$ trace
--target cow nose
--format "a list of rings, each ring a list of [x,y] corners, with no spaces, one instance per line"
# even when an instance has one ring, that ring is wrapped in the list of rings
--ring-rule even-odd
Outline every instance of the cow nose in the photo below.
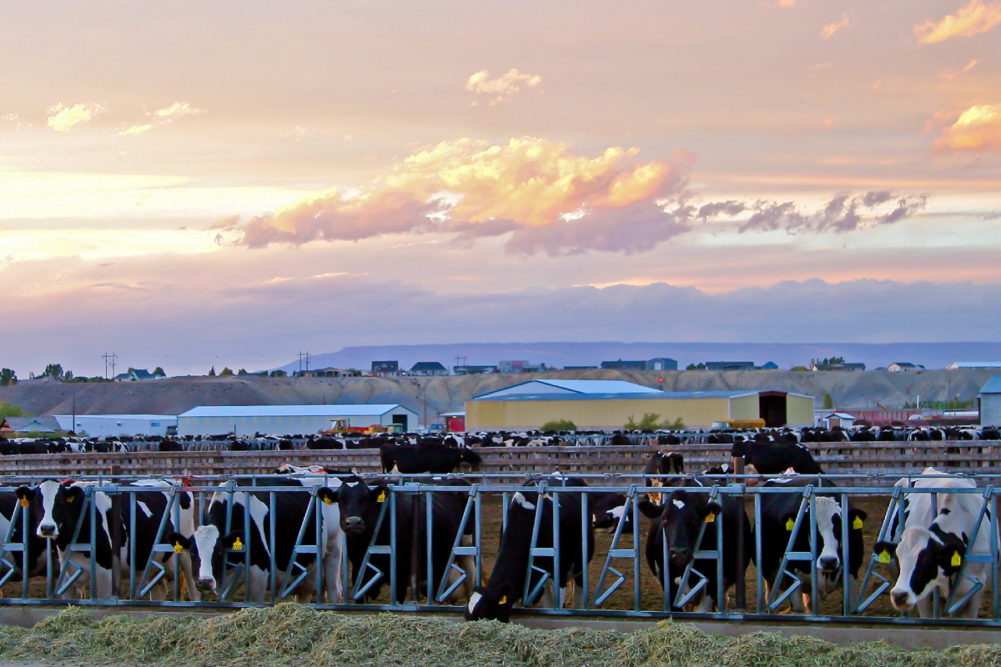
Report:
[[[42,537],[48,538],[57,536],[56,527],[54,524],[44,523],[39,525],[37,531],[39,536]]]
[[[691,551],[685,547],[680,547],[678,548],[670,548],[669,555],[671,561],[682,564],[687,563]]]
[[[196,588],[201,591],[208,591],[214,589],[216,584],[214,578],[210,577],[201,577],[197,579]]]
[[[364,532],[365,526],[365,522],[363,518],[356,516],[345,517],[343,524],[343,528],[345,532],[357,534],[358,533]]]
[[[823,556],[818,559],[818,564],[821,570],[827,571],[836,570],[839,566],[839,559],[835,556]]]
[[[895,609],[909,609],[911,605],[908,602],[909,594],[905,591],[892,590],[891,593],[891,602]]]

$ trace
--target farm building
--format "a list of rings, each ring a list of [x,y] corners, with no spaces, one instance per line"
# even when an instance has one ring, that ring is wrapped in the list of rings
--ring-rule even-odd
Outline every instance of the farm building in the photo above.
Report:
[[[980,411],[980,424],[986,426],[994,426],[1001,425],[1001,375],[995,375],[990,378],[981,389],[978,395],[978,399]]]
[[[418,424],[418,414],[398,404],[375,404],[329,405],[318,405],[199,406],[177,416],[177,435],[215,435],[231,433],[243,436],[259,433],[280,435],[291,434],[314,434],[332,427],[334,420],[344,419],[349,427],[387,426],[400,423],[404,431],[413,430]]]
[[[173,430],[177,425],[178,418],[174,415],[136,414],[97,414],[85,415],[77,414],[74,421],[74,415],[53,415],[60,429],[91,437],[107,437],[149,435],[167,436],[169,429]]]
[[[805,426],[814,424],[814,398],[809,396],[777,391],[716,391],[668,392],[624,381],[562,380],[541,379],[522,383],[476,396],[466,403],[466,430],[511,430],[537,428],[552,420],[571,420],[579,429],[618,430],[631,419],[637,423],[647,414],[657,414],[658,420],[672,422],[679,418],[686,427],[710,427],[714,422],[731,419],[764,419],[768,426]]]

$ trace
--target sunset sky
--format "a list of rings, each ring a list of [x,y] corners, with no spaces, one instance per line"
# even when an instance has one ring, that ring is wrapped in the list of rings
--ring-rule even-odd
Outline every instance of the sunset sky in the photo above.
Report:
[[[95,0],[12,4],[0,22],[0,279],[4,317],[0,363],[24,378],[55,361],[79,375],[104,375],[103,352],[117,352],[119,368],[163,366],[170,375],[233,367],[254,370],[287,363],[301,350],[330,353],[348,345],[510,341],[745,341],[749,342],[1001,340],[1001,1],[964,0],[639,2],[176,2],[163,5]]]

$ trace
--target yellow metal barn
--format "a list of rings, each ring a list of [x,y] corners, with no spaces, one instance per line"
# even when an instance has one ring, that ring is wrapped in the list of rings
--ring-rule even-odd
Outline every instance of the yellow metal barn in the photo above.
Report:
[[[762,419],[767,426],[805,426],[813,424],[814,397],[786,392],[742,390],[728,391],[664,392],[657,389],[622,381],[578,380],[556,380],[542,379],[522,383],[476,396],[466,403],[466,430],[473,431],[537,429],[547,422],[557,420],[570,420],[580,429],[614,430],[622,428],[628,421],[638,422],[647,414],[656,414],[659,422],[673,422],[678,418],[687,427],[711,427],[715,421]]]

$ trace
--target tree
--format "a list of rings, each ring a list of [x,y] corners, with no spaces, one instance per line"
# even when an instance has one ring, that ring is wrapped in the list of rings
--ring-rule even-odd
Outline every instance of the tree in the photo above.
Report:
[[[275,370],[270,372],[270,377],[287,377],[287,375],[286,371],[282,370]]]
[[[224,367],[220,373],[220,376],[230,376],[234,375],[234,372],[228,367]]]
[[[42,375],[45,376],[51,377],[55,379],[60,380],[63,378],[64,372],[61,364],[55,364],[51,363],[46,366],[45,370]]]
[[[213,365],[208,373],[208,376],[216,376],[216,373]]]
[[[239,376],[243,376],[248,375],[248,372],[243,368],[242,368],[238,370],[237,375]]]
[[[825,393],[823,397],[823,409],[832,409],[834,405],[832,397],[830,393]]]
[[[4,386],[16,384],[17,382],[16,372],[14,370],[7,368],[2,368],[0,371],[0,386]]]
[[[161,366],[158,366],[154,369],[153,374],[155,375],[159,375],[163,377],[167,377],[165,372]]]
[[[0,402],[0,419],[8,417],[18,417],[27,416],[21,407],[15,404],[7,402]]]
[[[576,431],[577,429],[576,425],[571,420],[565,419],[561,419],[559,420],[552,420],[542,425],[541,430],[545,432],[552,431]]]

